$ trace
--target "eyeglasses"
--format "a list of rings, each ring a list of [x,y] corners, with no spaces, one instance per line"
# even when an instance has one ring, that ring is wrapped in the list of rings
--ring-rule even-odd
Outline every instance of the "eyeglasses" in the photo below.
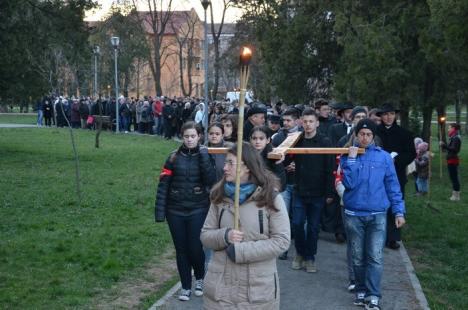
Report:
[[[228,160],[224,162],[224,166],[226,166],[230,167],[238,165],[237,164],[237,163],[230,160]],[[240,163],[243,164],[245,163]]]

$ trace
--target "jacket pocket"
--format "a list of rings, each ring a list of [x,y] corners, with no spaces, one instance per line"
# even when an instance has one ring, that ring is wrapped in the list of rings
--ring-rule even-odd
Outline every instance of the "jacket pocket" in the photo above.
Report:
[[[277,297],[279,287],[277,281],[277,277],[275,272],[268,272],[264,273],[262,272],[254,271],[249,274],[249,286],[248,288],[249,302],[254,303],[265,303],[270,302],[276,299]]]
[[[223,279],[224,275],[223,272],[217,271],[211,271],[209,269],[205,276],[204,281],[204,295],[205,295],[209,298],[215,301],[218,301],[222,299],[223,293]]]

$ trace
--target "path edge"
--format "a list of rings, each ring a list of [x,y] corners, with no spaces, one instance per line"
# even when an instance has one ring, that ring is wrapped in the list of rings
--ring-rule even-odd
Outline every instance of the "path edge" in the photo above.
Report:
[[[173,287],[167,291],[165,295],[155,302],[148,310],[157,310],[157,309],[165,304],[169,298],[171,298],[181,287],[181,283],[179,280]]]
[[[430,310],[426,297],[423,291],[419,280],[417,276],[413,265],[404,245],[402,241],[400,244],[400,248],[399,252],[402,257],[405,267],[410,279],[410,281],[415,293],[415,295],[422,309],[426,310]]]

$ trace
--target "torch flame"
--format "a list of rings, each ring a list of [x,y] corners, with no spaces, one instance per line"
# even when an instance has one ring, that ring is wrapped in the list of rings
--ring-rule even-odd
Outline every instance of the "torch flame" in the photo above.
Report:
[[[440,122],[445,122],[446,118],[447,117],[442,117],[444,116],[440,117]]]
[[[241,52],[240,59],[241,65],[246,66],[248,66],[250,62],[252,55],[252,51],[249,47],[245,46],[241,48],[243,49],[242,50]]]
[[[248,47],[243,47],[242,54],[243,57],[250,57],[252,54],[252,52],[250,48]]]

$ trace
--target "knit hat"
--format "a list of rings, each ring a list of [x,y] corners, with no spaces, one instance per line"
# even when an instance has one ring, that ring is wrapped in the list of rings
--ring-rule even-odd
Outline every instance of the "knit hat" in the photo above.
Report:
[[[360,106],[357,106],[353,108],[351,116],[352,116],[351,119],[355,119],[353,118],[357,115],[355,114],[361,113],[365,113],[367,117],[367,111],[364,107]]]
[[[247,117],[249,117],[255,114],[265,114],[267,113],[267,109],[265,107],[258,105],[256,105],[252,107],[247,111]]]
[[[270,115],[268,115],[268,120],[273,123],[280,123],[281,121],[281,116],[272,114]]]
[[[356,126],[355,130],[356,134],[357,135],[361,129],[370,129],[372,133],[374,137],[375,135],[376,129],[376,125],[372,120],[368,119],[361,119]]]

